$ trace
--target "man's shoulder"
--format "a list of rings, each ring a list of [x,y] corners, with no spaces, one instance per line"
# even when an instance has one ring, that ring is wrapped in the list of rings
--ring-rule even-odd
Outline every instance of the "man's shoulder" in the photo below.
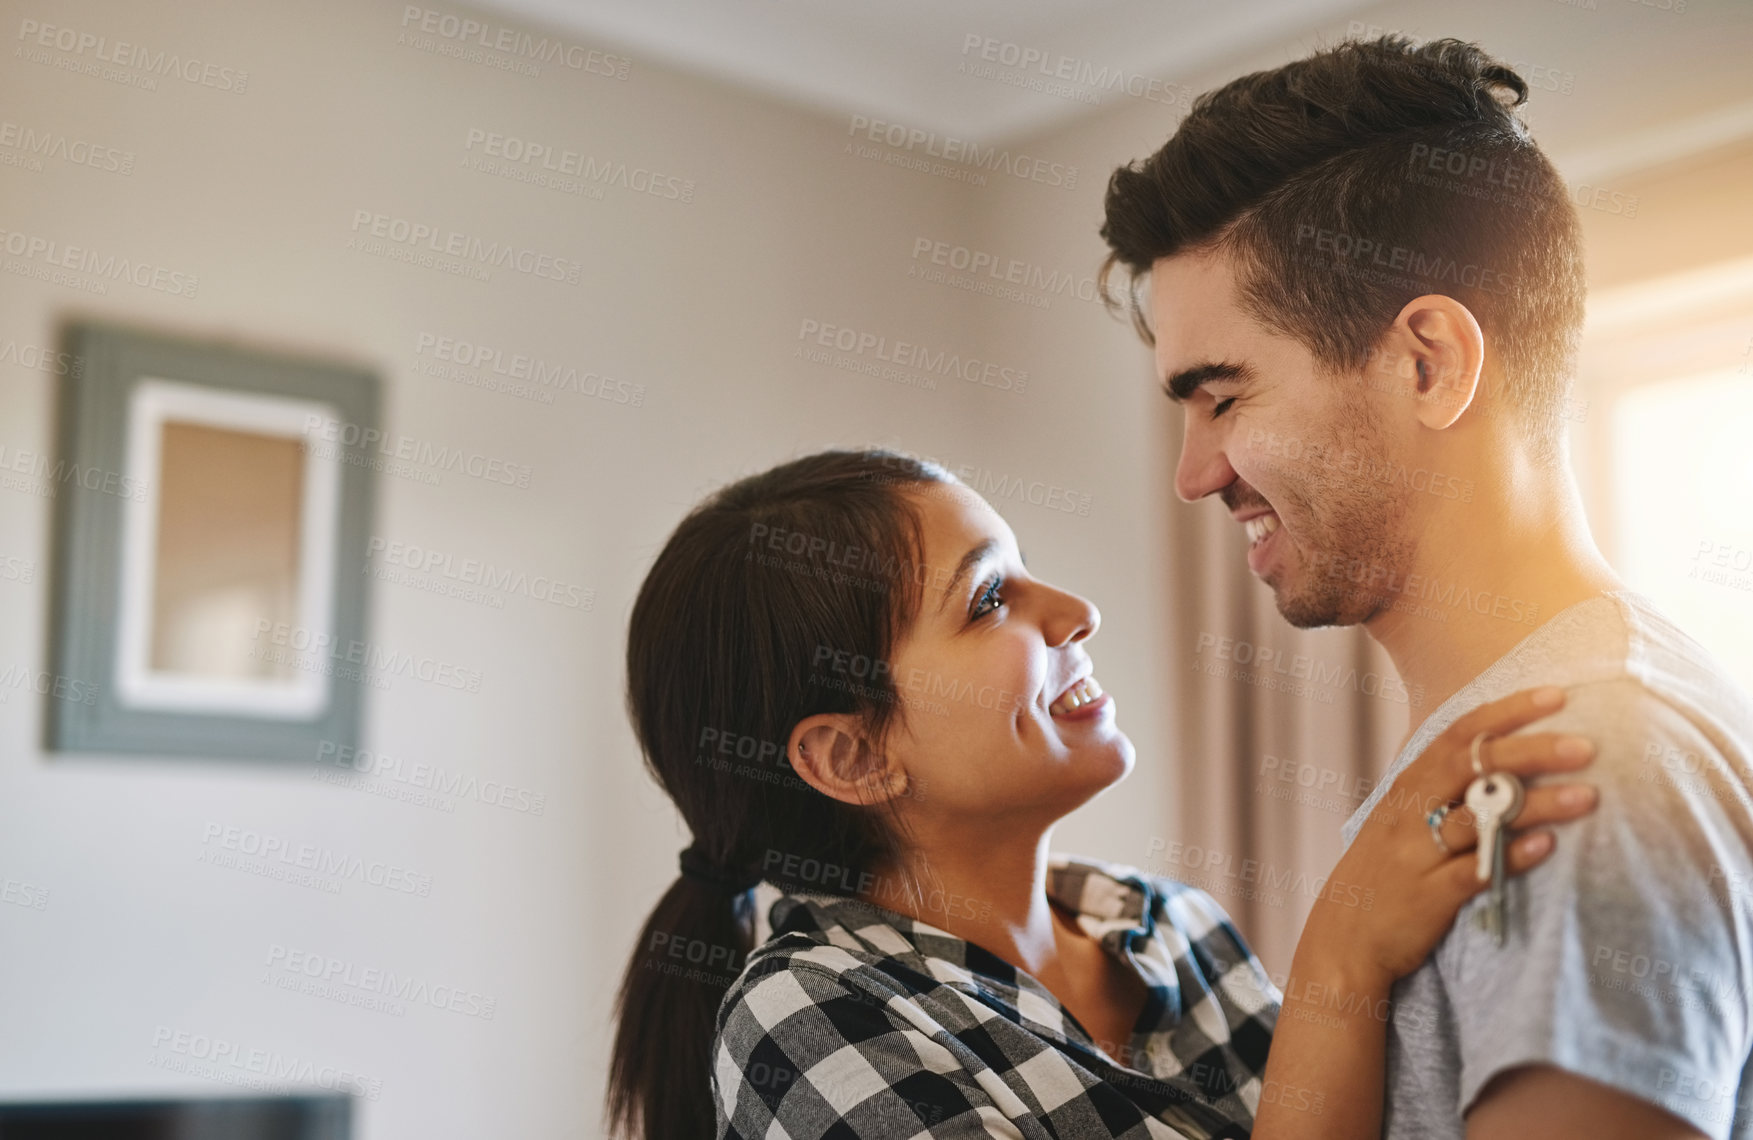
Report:
[[[1662,678],[1633,672],[1620,676],[1567,687],[1566,705],[1553,715],[1526,727],[1523,732],[1568,732],[1588,737],[1597,744],[1597,760],[1580,775],[1593,781],[1649,783],[1678,775],[1739,786],[1753,798],[1753,701],[1729,683],[1676,684]]]
[[[1518,731],[1533,733],[1576,732],[1595,736],[1603,755],[1630,750],[1641,753],[1644,741],[1670,737],[1683,738],[1707,744],[1714,752],[1727,756],[1746,756],[1753,741],[1753,703],[1736,699],[1696,700],[1692,695],[1632,674],[1566,686],[1564,707]]]
[[[1742,747],[1747,747],[1753,732],[1753,696],[1735,680],[1723,663],[1647,598],[1629,591],[1611,595],[1621,607],[1626,633],[1626,673],[1657,696],[1698,718],[1717,721],[1739,737]]]
[[[1567,691],[1564,708],[1519,730],[1524,733],[1569,732],[1592,738],[1600,751],[1592,765],[1564,779],[1596,784],[1602,795],[1595,813],[1557,825],[1558,845],[1550,859],[1508,883],[1508,944],[1499,947],[1470,921],[1485,900],[1470,902],[1431,959],[1395,987],[1387,1104],[1390,1135],[1404,1135],[1407,1119],[1466,1109],[1496,1074],[1524,1065],[1551,1065],[1660,1103],[1662,1072],[1688,1071],[1733,1089],[1741,1067],[1729,1042],[1745,1023],[1745,1000],[1702,999],[1680,975],[1738,978],[1738,963],[1753,940],[1753,917],[1734,884],[1753,882],[1746,855],[1753,837],[1753,704],[1706,651],[1646,598],[1626,592],[1604,594],[1561,612],[1473,681],[1425,723],[1401,755],[1404,762],[1466,711],[1524,688],[1555,683]]]
[[[1632,590],[1605,591],[1560,611],[1521,640],[1479,676],[1469,688],[1517,688],[1521,678],[1532,674],[1549,675],[1553,683],[1580,684],[1626,676],[1647,680],[1652,686],[1707,687],[1716,695],[1730,697],[1739,690],[1732,683],[1720,684],[1727,676],[1705,648],[1675,622],[1649,597]]]
[[[1426,738],[1475,707],[1539,683],[1564,686],[1567,696],[1564,708],[1524,729],[1528,732],[1573,731],[1595,736],[1605,755],[1633,750],[1639,755],[1674,738],[1703,745],[1718,756],[1745,761],[1753,751],[1753,698],[1735,682],[1721,663],[1644,596],[1630,591],[1610,592],[1567,609],[1460,692],[1419,734]]]

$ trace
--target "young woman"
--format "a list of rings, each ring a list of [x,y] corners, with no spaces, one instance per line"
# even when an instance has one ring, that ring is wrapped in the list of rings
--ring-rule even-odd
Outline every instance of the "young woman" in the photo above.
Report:
[[[632,608],[628,646],[629,712],[646,760],[694,834],[676,879],[645,924],[619,996],[607,1115],[617,1132],[660,1140],[691,1138],[1252,1137],[1379,1137],[1389,986],[1421,962],[1481,885],[1475,877],[1474,828],[1463,807],[1429,821],[1420,809],[1372,818],[1319,892],[1281,995],[1220,906],[1205,891],[1127,867],[1049,852],[1054,823],[1127,775],[1135,755],[1094,675],[1086,643],[1101,620],[1091,603],[1030,576],[1008,525],[976,494],[937,466],[886,451],[824,451],[725,486],[690,513],[661,550]],[[1559,707],[1561,690],[1520,694],[1466,716],[1402,775],[1396,801],[1447,806],[1482,768],[1531,776],[1580,769],[1593,754],[1589,741],[1514,731]],[[1590,787],[1530,785],[1518,828],[1563,821],[1593,809]],[[1523,872],[1551,851],[1552,833],[1538,830],[1508,845],[1509,873]],[[780,889],[766,941],[755,947],[751,888],[764,879]]]

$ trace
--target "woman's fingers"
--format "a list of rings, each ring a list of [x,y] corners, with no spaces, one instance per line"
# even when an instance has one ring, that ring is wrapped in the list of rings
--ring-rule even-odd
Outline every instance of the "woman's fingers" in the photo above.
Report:
[[[1569,770],[1587,763],[1593,756],[1593,746],[1549,733],[1510,737],[1515,730],[1552,713],[1564,703],[1564,691],[1553,686],[1520,692],[1470,711],[1436,739],[1405,774],[1411,788],[1447,800],[1458,800],[1476,774],[1473,763],[1474,741],[1484,735],[1479,745],[1479,760],[1485,771],[1506,770],[1516,774]]]
[[[1574,771],[1588,765],[1594,758],[1596,751],[1595,743],[1587,737],[1557,733],[1527,733],[1518,735],[1489,739],[1481,743],[1481,759],[1486,772],[1502,771],[1525,778],[1548,773]],[[1466,782],[1460,785],[1463,790],[1473,777],[1469,747],[1467,751]]]
[[[1513,836],[1506,851],[1505,860],[1506,875],[1514,876],[1524,873],[1549,857],[1556,844],[1554,834],[1546,829]],[[1480,880],[1477,876],[1477,858],[1472,852],[1465,856],[1452,859],[1437,873],[1447,879],[1447,884],[1462,901],[1488,888],[1490,879]]]
[[[1523,807],[1510,826],[1512,834],[1541,825],[1567,821],[1588,814],[1598,804],[1598,792],[1594,785],[1580,783],[1564,783],[1532,788],[1526,792]]]
[[[1512,876],[1524,873],[1546,859],[1556,847],[1556,837],[1550,830],[1539,830],[1515,836],[1506,853],[1506,873]]]
[[[1479,750],[1481,764],[1485,772],[1507,772],[1527,782],[1530,778],[1546,774],[1572,772],[1585,767],[1593,761],[1597,750],[1593,741],[1586,737],[1559,733],[1526,733],[1514,736],[1492,737],[1481,742]],[[1421,773],[1405,772],[1404,777],[1417,777],[1426,797],[1437,802],[1457,802],[1462,800],[1466,789],[1476,777],[1472,764],[1471,738],[1446,757],[1438,755],[1435,744],[1420,760],[1430,759],[1430,770]]]
[[[1450,743],[1465,746],[1480,732],[1489,732],[1494,735],[1504,735],[1552,713],[1564,705],[1566,697],[1564,690],[1556,686],[1545,686],[1519,691],[1501,699],[1481,705],[1458,718],[1441,736]]]
[[[1472,851],[1476,846],[1478,837],[1475,822],[1470,811],[1463,807],[1451,809],[1445,818],[1442,828],[1443,837],[1451,852],[1459,853]]]
[[[1582,783],[1560,783],[1531,788],[1526,791],[1522,808],[1509,828],[1512,841],[1526,829],[1543,825],[1564,822],[1586,815],[1598,805],[1598,792],[1594,785]],[[1474,851],[1478,840],[1476,825],[1471,812],[1464,807],[1456,807],[1448,813],[1442,825],[1442,835],[1451,852],[1457,854]]]

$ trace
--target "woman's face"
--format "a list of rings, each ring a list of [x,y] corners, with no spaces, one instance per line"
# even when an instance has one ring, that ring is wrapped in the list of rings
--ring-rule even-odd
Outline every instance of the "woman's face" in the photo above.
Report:
[[[888,663],[902,708],[885,748],[890,761],[907,771],[908,787],[897,805],[917,820],[1003,817],[1013,822],[1051,823],[1125,776],[1134,762],[1134,746],[1116,725],[1115,702],[1097,686],[1086,641],[1099,627],[1100,615],[1093,603],[1028,575],[1010,527],[979,495],[961,484],[942,484],[913,495],[922,508],[923,540],[919,611]]]

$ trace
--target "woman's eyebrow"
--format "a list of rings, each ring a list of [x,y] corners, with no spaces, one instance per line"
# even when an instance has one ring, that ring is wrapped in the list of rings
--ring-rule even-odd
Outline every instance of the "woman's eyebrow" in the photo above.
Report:
[[[998,548],[998,540],[989,538],[975,546],[962,556],[937,608],[940,614],[949,598],[958,593],[959,585],[972,569]]]

